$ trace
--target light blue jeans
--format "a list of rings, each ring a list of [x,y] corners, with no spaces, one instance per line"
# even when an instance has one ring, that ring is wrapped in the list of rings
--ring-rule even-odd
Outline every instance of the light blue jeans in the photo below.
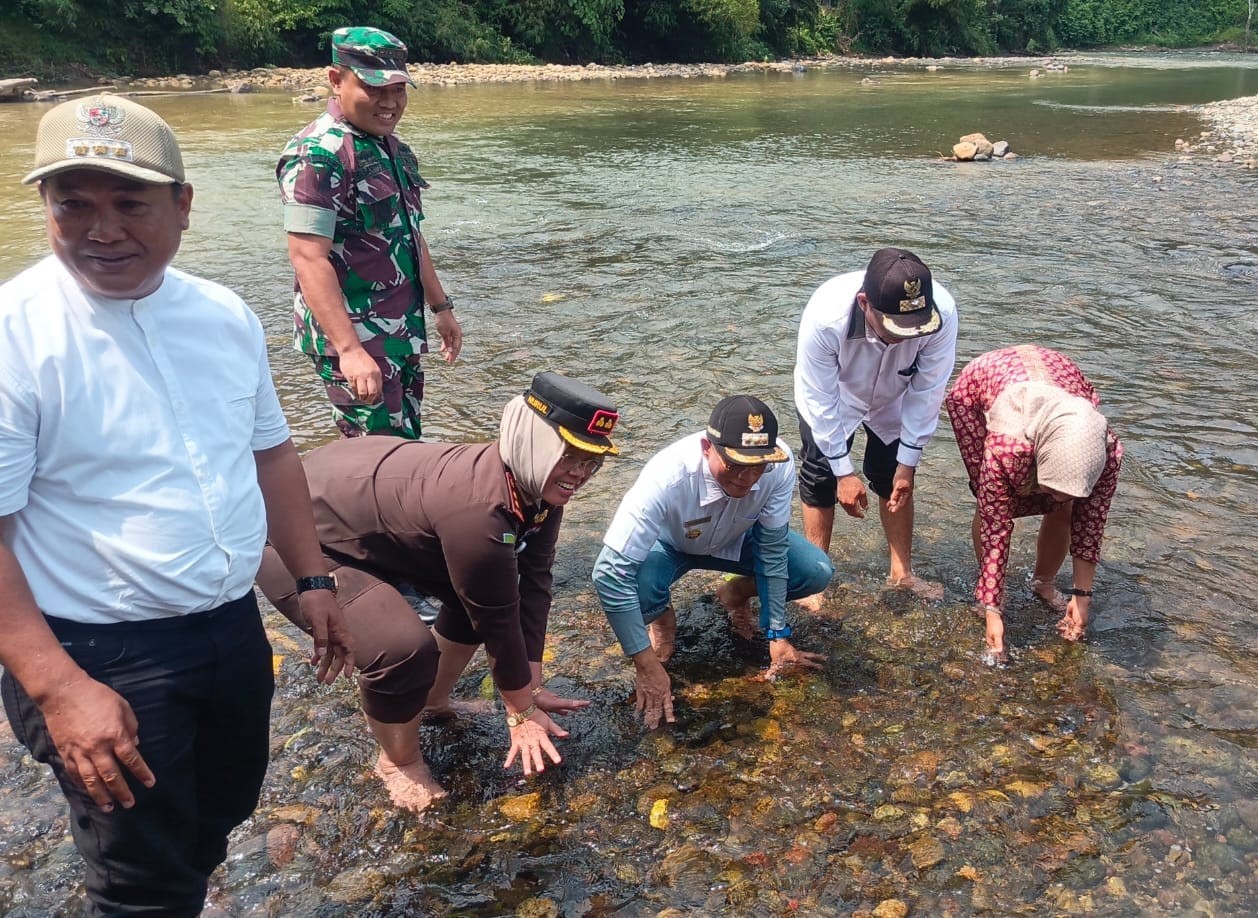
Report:
[[[697,569],[718,571],[753,577],[759,544],[754,528],[746,534],[740,557],[735,561],[681,552],[659,541],[653,545],[646,560],[640,565],[637,575],[638,592],[644,620],[649,623],[660,617],[670,603],[671,586],[687,572]],[[824,590],[832,578],[834,569],[826,553],[792,530],[788,538],[787,600],[792,600],[812,595]]]

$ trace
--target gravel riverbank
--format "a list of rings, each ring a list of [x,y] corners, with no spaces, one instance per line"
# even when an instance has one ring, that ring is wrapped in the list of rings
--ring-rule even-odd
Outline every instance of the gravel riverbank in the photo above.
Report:
[[[450,86],[495,82],[563,82],[597,80],[635,80],[657,78],[722,78],[735,73],[795,73],[818,69],[844,69],[858,72],[890,68],[941,71],[951,67],[1026,68],[1030,74],[1047,64],[1050,71],[1056,66],[1052,61],[1023,57],[961,58],[866,58],[833,56],[820,58],[732,64],[704,63],[700,64],[578,65],[443,64],[425,63],[412,64],[408,67],[418,86]],[[1210,124],[1212,129],[1197,136],[1176,140],[1175,151],[1194,159],[1212,158],[1216,162],[1252,169],[1258,168],[1258,95],[1194,106],[1194,110]],[[211,71],[205,74],[114,81],[119,90],[140,91],[229,89],[234,92],[286,92],[311,101],[326,93],[326,68],[294,68],[270,67],[241,71]],[[1056,59],[1074,63],[1083,62],[1066,55]]]

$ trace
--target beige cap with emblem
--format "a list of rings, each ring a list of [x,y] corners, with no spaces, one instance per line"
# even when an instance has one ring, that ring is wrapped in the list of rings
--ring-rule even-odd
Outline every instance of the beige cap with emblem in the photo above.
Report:
[[[164,184],[185,182],[184,166],[178,143],[170,126],[153,111],[127,98],[108,94],[64,102],[49,110],[42,118],[37,130],[34,170],[22,179],[25,185],[67,170],[84,169],[112,172],[146,183]]]

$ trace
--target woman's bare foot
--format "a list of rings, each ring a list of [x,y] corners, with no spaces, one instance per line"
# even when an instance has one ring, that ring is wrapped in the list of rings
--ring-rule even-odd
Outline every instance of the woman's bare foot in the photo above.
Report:
[[[944,596],[944,588],[942,583],[934,581],[929,581],[912,574],[897,579],[889,577],[885,585],[885,589],[906,589],[922,599],[930,601],[941,601]]]
[[[375,768],[376,774],[381,778],[394,805],[417,813],[421,812],[436,800],[447,795],[447,791],[434,779],[427,765],[421,760],[401,766],[394,764],[383,752],[379,755]]]
[[[675,651],[676,639],[676,616],[674,610],[670,605],[661,616],[648,624],[648,634],[650,642],[658,660],[662,664],[668,661]]]
[[[1065,613],[1068,599],[1056,586],[1052,580],[1032,579],[1031,586],[1034,594],[1045,603],[1055,612]]]
[[[739,579],[723,581],[717,586],[716,596],[730,616],[731,627],[735,634],[747,641],[755,637],[755,620],[751,605],[751,598],[743,584],[739,582]]]
[[[495,711],[495,706],[492,701],[481,699],[464,700],[448,699],[443,703],[434,704],[425,706],[421,713],[422,720],[427,722],[442,721],[453,719],[464,716],[476,716],[490,714]]]
[[[814,613],[820,612],[823,608],[826,593],[822,592],[794,600],[799,607],[806,611]]]

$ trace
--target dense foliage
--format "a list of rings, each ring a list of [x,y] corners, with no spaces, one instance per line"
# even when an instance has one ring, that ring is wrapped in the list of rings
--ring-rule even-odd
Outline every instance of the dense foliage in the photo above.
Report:
[[[1251,0],[108,0],[8,0],[0,12],[0,75],[66,76],[101,71],[138,74],[266,65],[312,65],[326,61],[327,34],[343,24],[374,24],[394,32],[411,46],[413,59],[435,61],[559,62],[726,61],[852,51],[922,55],[1042,52],[1064,45],[1078,48],[1137,43],[1189,45],[1242,36]]]

